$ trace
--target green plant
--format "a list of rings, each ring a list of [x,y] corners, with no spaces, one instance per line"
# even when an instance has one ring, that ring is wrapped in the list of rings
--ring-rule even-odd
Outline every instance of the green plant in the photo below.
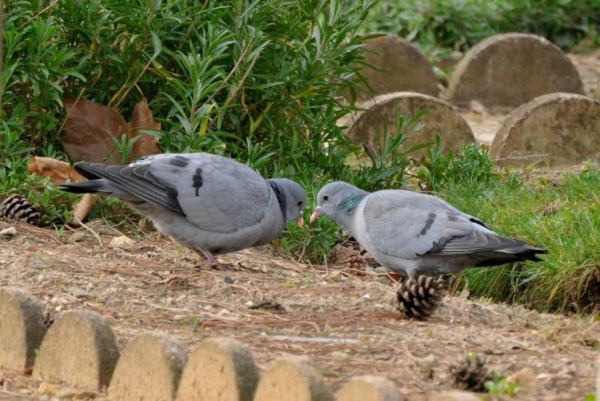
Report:
[[[518,302],[542,311],[592,311],[600,300],[597,294],[600,287],[600,204],[597,200],[597,194],[600,189],[600,170],[590,170],[577,174],[566,175],[559,184],[542,178],[532,183],[526,183],[514,172],[487,182],[466,183],[444,187],[437,194],[461,210],[479,218],[501,235],[520,238],[549,250],[548,254],[543,256],[543,262],[535,263],[531,262],[487,268],[469,269],[453,279],[460,283],[459,288],[467,284],[472,295],[486,297],[498,301]]]
[[[487,183],[499,177],[495,170],[495,165],[489,154],[488,149],[478,144],[466,144],[456,156],[451,152],[443,153],[441,143],[441,136],[437,134],[436,139],[435,146],[429,149],[426,154],[419,162],[419,167],[415,175],[417,179],[419,179],[422,186],[431,191],[437,191],[449,185],[459,185],[464,184],[468,186],[480,183]]]
[[[505,376],[495,373],[493,380],[486,382],[485,385],[486,389],[492,394],[498,396],[502,396],[515,397],[519,394],[520,390],[520,386],[515,382],[509,382]]]
[[[128,139],[126,134],[122,134],[120,138],[112,137],[115,147],[115,149],[119,156],[119,159],[115,160],[109,160],[109,162],[115,162],[118,164],[127,164],[131,159],[132,154],[134,145],[140,138],[139,134],[129,139]]]
[[[383,132],[374,134],[379,140],[378,146],[374,148],[368,145],[364,145],[364,149],[372,164],[370,168],[363,169],[363,175],[368,184],[367,188],[396,188],[401,187],[404,183],[404,175],[410,164],[412,154],[431,145],[428,143],[422,143],[406,150],[403,148],[409,136],[417,133],[425,126],[418,121],[425,114],[426,110],[422,109],[414,115],[409,118],[404,115],[399,115],[399,109],[396,110],[397,128],[396,132],[392,136],[388,131],[387,123],[384,126]]]
[[[596,31],[600,23],[600,3],[583,0],[542,0],[534,2],[529,0],[393,0],[379,2],[372,11],[363,29],[367,32],[379,32],[392,33],[418,43],[427,55],[434,60],[447,57],[455,50],[464,51],[485,38],[498,33],[515,32],[533,33],[547,38],[566,50],[574,47],[584,39],[589,38],[591,44],[600,45]]]

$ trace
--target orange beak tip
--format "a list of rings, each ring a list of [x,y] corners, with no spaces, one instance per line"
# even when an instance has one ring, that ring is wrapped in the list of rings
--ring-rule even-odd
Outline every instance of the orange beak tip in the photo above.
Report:
[[[320,213],[320,207],[317,207],[312,214],[310,218],[310,223],[312,223],[319,217]]]

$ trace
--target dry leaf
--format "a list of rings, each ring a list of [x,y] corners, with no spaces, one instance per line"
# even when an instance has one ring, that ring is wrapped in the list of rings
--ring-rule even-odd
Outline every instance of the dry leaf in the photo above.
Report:
[[[95,199],[93,195],[87,192],[77,203],[74,204],[73,208],[74,222],[82,222],[85,218],[90,212],[95,202]]]
[[[76,172],[75,169],[65,162],[50,158],[44,157],[38,157],[34,156],[29,158],[28,171],[33,174],[43,177],[50,177],[53,183],[58,184],[62,184],[68,181],[72,182],[83,181],[87,180],[83,176]]]
[[[143,128],[160,129],[160,124],[154,121],[152,113],[148,107],[146,99],[136,105],[132,118],[132,124],[128,123],[116,110],[85,99],[66,95],[64,100],[67,111],[67,117],[64,125],[65,133],[65,139],[62,144],[70,158],[73,162],[84,161],[90,162],[115,163],[121,158],[116,149],[114,137],[119,141],[124,133],[128,139],[141,135],[134,145],[132,159],[160,152],[155,136],[139,132]]]
[[[70,158],[74,162],[84,161],[93,162],[105,162],[113,155],[112,160],[118,160],[115,151],[115,145],[111,135],[115,135],[119,138],[121,134],[129,132],[129,125],[121,115],[116,111],[88,100],[67,95],[64,100],[67,112],[67,116],[64,126],[66,136],[62,144]]]
[[[140,137],[135,143],[133,149],[133,156],[135,159],[147,155],[159,153],[158,140],[155,136],[144,134],[141,130],[145,129],[160,130],[161,124],[153,119],[153,114],[149,107],[145,97],[134,108],[130,125],[131,127],[131,137],[135,137],[136,135],[140,135]]]

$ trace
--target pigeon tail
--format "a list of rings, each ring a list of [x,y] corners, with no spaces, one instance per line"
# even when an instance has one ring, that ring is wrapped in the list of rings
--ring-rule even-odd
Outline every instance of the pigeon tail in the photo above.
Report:
[[[486,267],[499,265],[512,262],[527,261],[539,262],[544,260],[537,256],[541,254],[547,254],[548,250],[541,248],[534,247],[526,245],[521,245],[515,247],[496,250],[487,258],[481,261],[474,266],[479,267]]]

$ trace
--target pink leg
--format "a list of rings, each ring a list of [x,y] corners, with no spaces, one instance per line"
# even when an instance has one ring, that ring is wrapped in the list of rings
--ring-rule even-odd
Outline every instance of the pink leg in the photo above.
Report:
[[[224,271],[235,271],[234,267],[226,264],[221,264],[217,259],[211,252],[203,250],[199,250],[193,249],[197,254],[205,258],[205,260],[199,261],[196,265],[196,267],[210,266],[217,270]]]

